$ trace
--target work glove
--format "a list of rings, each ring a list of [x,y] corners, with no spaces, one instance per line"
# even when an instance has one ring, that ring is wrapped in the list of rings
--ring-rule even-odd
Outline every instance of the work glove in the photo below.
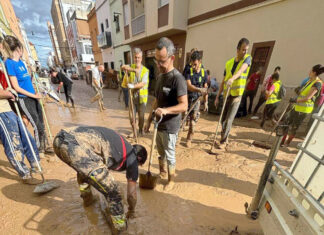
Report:
[[[18,101],[18,93],[13,89],[8,87],[6,90],[13,94],[15,98],[15,101]]]
[[[297,98],[290,98],[289,102],[292,103],[297,103]]]
[[[134,89],[135,87],[135,85],[130,83],[127,84],[127,85],[129,89]]]

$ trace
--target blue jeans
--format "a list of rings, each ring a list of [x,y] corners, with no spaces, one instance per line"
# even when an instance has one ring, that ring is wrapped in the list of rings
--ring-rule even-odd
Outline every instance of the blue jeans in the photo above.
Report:
[[[0,138],[3,144],[6,156],[11,164],[15,169],[21,177],[29,176],[30,174],[29,168],[25,165],[24,160],[25,155],[31,166],[36,164],[33,156],[32,151],[29,145],[22,125],[24,125],[19,119],[15,113],[11,111],[12,112],[8,112],[0,113]],[[32,145],[37,158],[39,161],[39,154],[36,146],[36,142],[28,131],[29,138]]]
[[[178,134],[167,133],[166,131],[159,131],[157,132],[156,143],[158,152],[162,161],[166,158],[168,165],[175,167],[176,163],[176,143]]]
[[[124,100],[126,108],[128,107],[129,97],[128,88],[122,88],[122,89],[124,96]]]

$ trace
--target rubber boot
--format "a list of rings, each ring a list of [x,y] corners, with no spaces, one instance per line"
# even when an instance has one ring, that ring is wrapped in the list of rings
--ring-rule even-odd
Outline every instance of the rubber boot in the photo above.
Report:
[[[164,189],[165,191],[169,191],[173,189],[175,182],[174,184],[175,172],[175,166],[168,165],[168,181],[167,185],[165,185]]]
[[[166,160],[161,158],[161,157],[158,158],[159,162],[160,175],[159,173],[159,175],[161,179],[166,178],[167,174],[166,168],[167,170],[167,164]]]
[[[288,139],[286,143],[287,148],[288,147],[295,136],[296,135],[289,135]]]
[[[83,200],[83,203],[85,207],[89,206],[93,203],[94,199],[93,198],[93,194],[92,194],[90,185],[86,183],[83,183],[79,185],[80,195],[80,196]]]

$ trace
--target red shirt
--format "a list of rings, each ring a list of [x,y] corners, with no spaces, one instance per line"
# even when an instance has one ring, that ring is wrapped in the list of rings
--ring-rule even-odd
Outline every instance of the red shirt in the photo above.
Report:
[[[249,83],[247,85],[246,89],[250,91],[253,90],[254,90],[258,87],[257,86],[259,83],[261,75],[256,73],[252,74],[249,78]]]

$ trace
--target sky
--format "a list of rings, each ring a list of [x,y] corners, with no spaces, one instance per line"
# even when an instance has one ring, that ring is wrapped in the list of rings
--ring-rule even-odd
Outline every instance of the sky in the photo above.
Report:
[[[13,6],[17,17],[21,20],[27,34],[28,39],[35,45],[38,56],[41,63],[43,67],[47,67],[46,63],[49,51],[53,51],[52,45],[48,31],[47,25],[47,21],[50,21],[52,24],[51,11],[51,4],[52,0],[10,0]]]

